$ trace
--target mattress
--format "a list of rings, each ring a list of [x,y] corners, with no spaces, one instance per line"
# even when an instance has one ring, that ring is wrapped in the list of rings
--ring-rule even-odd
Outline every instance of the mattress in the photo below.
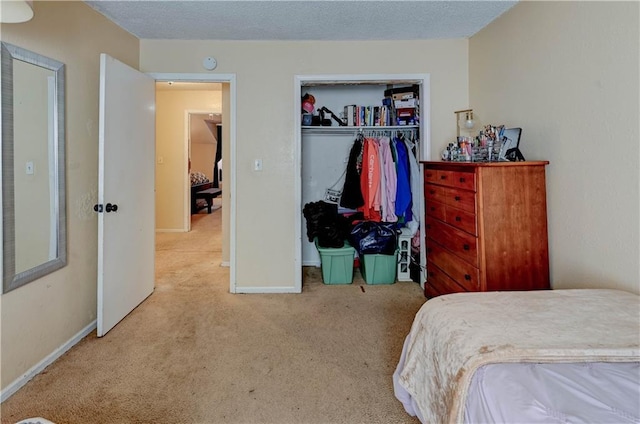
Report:
[[[558,422],[577,423],[581,422],[604,423],[640,423],[640,363],[615,363],[597,362],[595,363],[521,363],[491,364],[480,367],[474,374],[469,389],[465,406],[464,423],[549,423]]]
[[[555,383],[567,382],[579,390],[586,390],[587,383],[575,377],[587,375],[601,363],[611,364],[616,369],[630,368],[612,373],[625,374],[623,379],[610,383],[617,386],[625,382],[640,385],[637,364],[640,360],[640,296],[618,290],[552,290],[519,292],[460,293],[436,297],[426,302],[417,314],[407,337],[394,377],[395,393],[409,414],[417,416],[422,422],[480,422],[495,419],[475,417],[477,410],[467,412],[467,400],[488,414],[499,412],[488,405],[508,403],[499,399],[505,395],[499,391],[501,380],[486,379],[487,373],[504,372],[488,366],[494,364],[502,366],[514,365],[522,371],[517,380],[524,384],[519,396],[530,405],[535,405],[531,387],[552,387]],[[633,422],[637,422],[637,405],[621,397],[626,408],[611,406],[613,414],[619,413]],[[571,412],[550,405],[539,408],[547,411],[546,423],[554,415],[560,423],[565,413],[568,417]],[[503,421],[516,422],[529,421],[520,416],[521,406],[511,410],[517,415]],[[603,401],[605,393],[595,392],[591,397]],[[548,369],[534,364],[554,364],[562,366]],[[545,377],[535,384],[532,375]],[[561,400],[558,394],[552,394],[550,400]],[[490,384],[486,392],[478,391],[486,384]],[[517,396],[515,389],[508,393]],[[552,375],[554,383],[547,382]],[[623,422],[612,418],[610,422]]]

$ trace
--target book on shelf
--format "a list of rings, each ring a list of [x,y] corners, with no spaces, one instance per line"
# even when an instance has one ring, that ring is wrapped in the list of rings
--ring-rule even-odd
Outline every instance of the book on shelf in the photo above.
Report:
[[[355,111],[356,105],[346,105],[344,108],[344,114],[347,126],[354,126]]]
[[[348,105],[344,106],[344,118],[347,126],[354,126],[358,127],[365,126],[381,126],[412,125],[418,121],[417,107],[406,107],[400,108],[394,107],[394,103],[389,98],[388,102],[383,100],[382,105]],[[417,102],[411,102],[407,104],[417,104]]]

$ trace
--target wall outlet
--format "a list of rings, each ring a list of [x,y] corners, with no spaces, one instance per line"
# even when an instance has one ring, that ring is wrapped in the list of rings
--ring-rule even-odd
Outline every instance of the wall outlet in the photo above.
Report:
[[[254,171],[262,171],[263,169],[262,159],[255,159],[254,164]]]
[[[29,175],[33,175],[34,173],[34,165],[33,161],[30,161],[26,162],[26,174]]]

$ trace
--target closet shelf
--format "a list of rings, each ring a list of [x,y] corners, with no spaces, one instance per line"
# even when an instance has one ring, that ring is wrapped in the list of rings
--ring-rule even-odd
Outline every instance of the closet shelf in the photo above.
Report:
[[[303,134],[312,134],[329,135],[333,134],[337,135],[354,134],[360,131],[383,131],[396,130],[400,131],[405,130],[414,130],[419,129],[419,125],[405,125],[401,126],[326,126],[302,126],[301,129]]]

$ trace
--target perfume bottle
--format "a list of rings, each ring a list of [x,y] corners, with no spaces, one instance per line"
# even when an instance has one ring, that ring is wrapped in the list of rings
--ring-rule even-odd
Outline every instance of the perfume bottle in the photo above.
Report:
[[[442,160],[445,161],[450,161],[451,159],[451,151],[449,146],[448,146],[442,151],[441,156]]]

